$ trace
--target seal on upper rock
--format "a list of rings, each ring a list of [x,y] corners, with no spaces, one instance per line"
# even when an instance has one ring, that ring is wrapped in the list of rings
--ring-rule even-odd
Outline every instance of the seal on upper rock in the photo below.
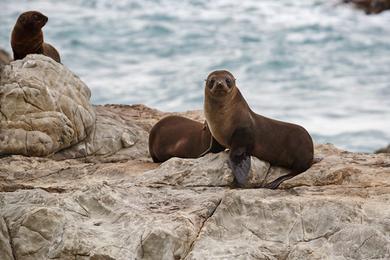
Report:
[[[251,162],[250,157],[252,155],[273,165],[291,169],[291,173],[280,177],[265,186],[269,188],[275,189],[284,181],[291,178],[308,169],[312,165],[314,152],[312,138],[304,128],[298,125],[275,120],[254,113],[250,108],[240,92],[236,85],[234,76],[229,72],[225,70],[211,72],[206,80],[205,89],[204,111],[207,123],[213,136],[219,144],[230,149],[229,154],[229,162],[238,185],[243,186],[246,184]]]
[[[204,124],[181,116],[167,116],[155,124],[150,131],[149,140],[149,152],[154,162],[163,162],[173,157],[186,158],[198,158],[210,152],[216,153],[225,150],[225,148],[218,144],[212,136],[206,122]]]
[[[23,13],[19,16],[15,25],[12,32],[11,39],[11,44],[14,56],[14,60],[23,59],[26,55],[31,54],[42,54],[52,58],[56,61],[60,63],[61,62],[59,53],[53,46],[49,44],[44,42],[42,27],[48,22],[48,17],[37,11],[29,11]]]

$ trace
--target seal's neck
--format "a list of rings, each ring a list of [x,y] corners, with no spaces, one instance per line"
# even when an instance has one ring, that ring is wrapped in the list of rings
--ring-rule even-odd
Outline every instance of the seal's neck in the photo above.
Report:
[[[240,95],[238,88],[235,87],[230,93],[225,96],[221,97],[215,97],[209,94],[210,93],[205,93],[205,100],[204,104],[207,105],[218,108],[226,107],[232,104],[237,97],[237,95]]]
[[[244,98],[241,93],[237,87],[233,88],[231,93],[224,97],[218,98],[220,97],[213,97],[209,94],[205,94],[204,108],[205,112],[207,110],[212,111],[210,110],[219,111],[226,111],[226,112],[238,106],[245,106],[245,109],[250,109]]]
[[[13,30],[12,35],[12,39],[11,44],[14,51],[27,53],[42,53],[43,49],[42,45],[44,40],[43,39],[43,34],[41,29],[33,29],[25,28],[21,25],[20,24],[16,24]]]

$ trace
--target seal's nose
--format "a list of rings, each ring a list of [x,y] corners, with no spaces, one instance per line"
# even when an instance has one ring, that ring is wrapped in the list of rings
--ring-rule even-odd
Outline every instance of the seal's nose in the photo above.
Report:
[[[221,81],[217,81],[216,84],[216,89],[223,89],[224,87],[223,82]]]

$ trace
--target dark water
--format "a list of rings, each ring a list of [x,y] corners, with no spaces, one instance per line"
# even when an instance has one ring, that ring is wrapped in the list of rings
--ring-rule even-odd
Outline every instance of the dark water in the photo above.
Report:
[[[202,0],[125,0],[115,1],[101,0],[55,1],[33,0],[8,1],[0,0],[0,45],[10,50],[9,35],[19,12],[32,9],[39,10],[49,16],[49,21],[44,30],[46,40],[56,46],[62,54],[63,63],[81,77],[92,90],[94,103],[142,103],[167,111],[180,111],[203,108],[203,81],[212,70],[224,68],[229,70],[236,76],[238,85],[254,111],[263,115],[300,124],[307,128],[317,142],[330,142],[348,150],[370,152],[390,142],[390,11],[374,16],[368,16],[347,6],[328,0],[264,1],[248,0],[239,1],[225,0],[210,1]]]

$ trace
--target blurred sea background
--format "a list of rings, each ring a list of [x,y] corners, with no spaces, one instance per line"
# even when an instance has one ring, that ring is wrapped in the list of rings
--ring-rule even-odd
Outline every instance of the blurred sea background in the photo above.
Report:
[[[0,0],[0,46],[11,52],[10,34],[19,13],[29,10],[39,10],[49,17],[49,21],[43,29],[46,41],[54,45],[62,55],[62,62],[81,78],[92,89],[92,102],[96,104],[116,103],[127,104],[141,103],[165,111],[180,111],[202,109],[204,80],[210,72],[216,69],[229,69],[236,77],[239,88],[254,111],[262,115],[303,125],[319,143],[329,142],[350,151],[371,152],[390,143],[390,11],[368,16],[361,11],[335,1],[323,0],[262,0],[244,0],[240,1],[226,0],[116,0],[65,0],[61,1],[43,0]]]

